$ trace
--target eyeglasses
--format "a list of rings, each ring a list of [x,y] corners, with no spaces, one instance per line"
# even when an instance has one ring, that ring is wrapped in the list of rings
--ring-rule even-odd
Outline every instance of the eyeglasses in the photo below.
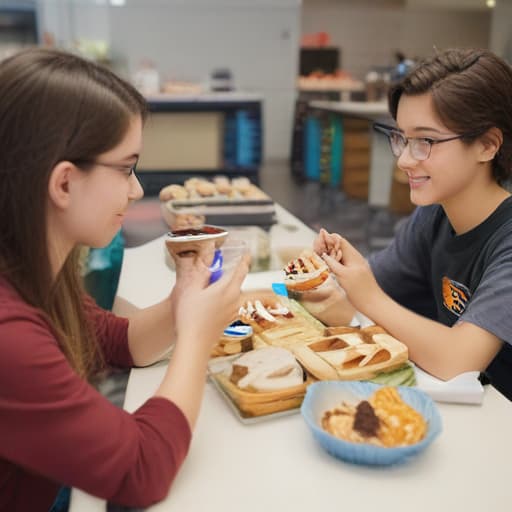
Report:
[[[138,158],[134,164],[130,166],[119,164],[107,163],[99,161],[91,160],[80,160],[74,161],[75,165],[96,165],[111,168],[122,171],[128,177],[135,173],[137,168]]]
[[[410,153],[413,158],[420,161],[428,159],[433,145],[455,140],[479,135],[482,132],[475,132],[458,135],[442,139],[434,139],[427,137],[407,138],[400,131],[393,127],[378,123],[374,123],[373,128],[377,131],[386,135],[388,138],[393,155],[397,158],[401,156],[404,151],[406,146],[409,144]]]

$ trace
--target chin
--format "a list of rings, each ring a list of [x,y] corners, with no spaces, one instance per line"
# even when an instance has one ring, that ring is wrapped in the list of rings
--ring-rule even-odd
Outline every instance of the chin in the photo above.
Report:
[[[108,237],[108,238],[105,237],[101,238],[92,240],[88,243],[83,244],[91,248],[97,249],[101,249],[106,247],[111,243],[115,236],[117,232]]]
[[[410,199],[411,203],[416,206],[428,206],[435,203],[437,201],[431,200],[433,199],[425,196],[422,197],[421,194],[416,194],[412,191],[411,190]]]

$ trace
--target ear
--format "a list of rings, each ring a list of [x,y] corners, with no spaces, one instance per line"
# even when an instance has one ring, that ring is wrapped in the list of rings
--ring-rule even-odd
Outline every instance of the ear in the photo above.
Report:
[[[479,156],[481,162],[485,162],[492,161],[499,150],[503,142],[503,134],[501,130],[497,127],[493,127],[480,137],[481,148]]]
[[[50,200],[58,209],[66,209],[70,201],[70,182],[72,181],[74,173],[78,171],[75,165],[68,161],[61,161],[55,166],[51,172],[48,185],[48,191]]]

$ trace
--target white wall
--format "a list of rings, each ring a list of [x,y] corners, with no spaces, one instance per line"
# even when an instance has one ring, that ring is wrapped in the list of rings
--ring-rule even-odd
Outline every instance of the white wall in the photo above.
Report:
[[[57,35],[58,41],[68,41],[81,37],[89,39],[104,39],[110,42],[113,62],[124,76],[131,76],[142,59],[149,58],[154,61],[163,77],[181,80],[206,81],[214,68],[225,67],[232,69],[237,89],[260,93],[264,99],[264,153],[266,158],[275,159],[287,158],[289,154],[298,59],[298,44],[300,33],[300,0],[127,0],[124,7],[113,7],[105,0],[40,0],[46,8],[45,25]]]
[[[493,10],[492,17],[491,28],[490,49],[499,55],[505,58],[512,64],[512,0],[500,0]]]
[[[302,12],[302,33],[325,31],[331,35],[332,44],[341,48],[342,67],[358,78],[362,78],[373,65],[385,66],[394,64],[393,53],[399,49],[411,57],[427,55],[431,53],[434,45],[439,49],[454,46],[488,47],[491,19],[491,12],[487,10],[444,8],[435,8],[411,5],[399,0],[383,0],[379,1],[363,0],[304,0]]]
[[[298,63],[297,51],[299,34],[300,3],[296,1],[251,2],[247,1],[199,0],[160,2],[152,0],[117,9],[111,8],[110,23],[112,47],[113,53],[128,56],[127,68],[133,71],[143,57],[150,57],[155,63],[163,76],[168,78],[206,81],[214,68],[231,68],[237,89],[261,93],[264,98],[264,151],[267,158],[285,158],[289,154],[295,81]],[[151,2],[152,9],[145,7]]]

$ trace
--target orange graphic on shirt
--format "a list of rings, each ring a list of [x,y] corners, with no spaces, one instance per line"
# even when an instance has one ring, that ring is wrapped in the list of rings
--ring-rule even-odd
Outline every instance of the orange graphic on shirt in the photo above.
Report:
[[[452,280],[445,276],[442,277],[442,285],[443,303],[446,308],[459,317],[464,311],[470,298],[470,293],[467,287],[462,284]]]

